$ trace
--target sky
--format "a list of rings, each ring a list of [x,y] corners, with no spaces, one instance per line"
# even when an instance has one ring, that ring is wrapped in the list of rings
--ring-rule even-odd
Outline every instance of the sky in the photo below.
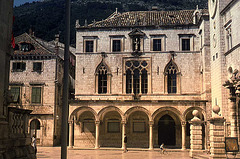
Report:
[[[27,2],[31,3],[31,2],[35,1],[39,1],[37,0],[14,0],[14,6],[18,6]]]

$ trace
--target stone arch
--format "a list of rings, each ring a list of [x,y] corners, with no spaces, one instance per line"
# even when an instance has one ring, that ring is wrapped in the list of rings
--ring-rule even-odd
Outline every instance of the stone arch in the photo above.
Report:
[[[176,68],[176,72],[179,73],[181,72],[180,69],[174,60],[174,59],[171,58],[167,64],[164,69],[164,74],[166,74],[168,70],[169,65],[171,65],[171,64]]]
[[[184,118],[180,111],[173,107],[163,107],[158,109],[153,113],[152,117],[153,121],[159,113],[163,113],[164,112],[169,111],[175,114],[176,116],[177,114],[177,118],[178,117],[180,121],[184,121]]]
[[[28,122],[29,128],[30,126],[31,121],[35,120],[36,119],[40,122],[40,126],[43,126],[43,123],[41,119],[35,116],[31,118],[30,118]]]
[[[124,116],[126,119],[127,121],[129,117],[132,113],[133,113],[137,111],[144,112],[148,117],[149,121],[153,121],[152,118],[151,114],[150,113],[146,108],[140,106],[137,106],[133,107],[129,109],[125,112]]]
[[[122,120],[125,120],[123,112],[117,107],[113,106],[108,106],[106,107],[105,107],[99,111],[98,115],[99,119],[99,120],[104,119],[102,118],[106,115],[105,114],[111,111],[115,111],[118,112],[121,117]]]
[[[191,107],[187,109],[186,109],[183,114],[184,119],[186,120],[186,117],[189,112],[194,110],[198,110],[199,112],[200,113],[201,113],[204,120],[206,120],[206,113],[202,108],[198,107]]]
[[[100,66],[105,66],[106,70],[107,70],[107,74],[111,74],[111,72],[110,68],[103,59],[98,65],[96,68],[95,73],[96,74],[98,74],[98,70],[102,67]]]
[[[169,106],[165,107],[162,107],[158,109],[153,113],[152,117],[154,121],[154,127],[153,132],[155,147],[161,145],[161,143],[166,143],[164,144],[177,147],[181,147],[182,139],[182,133],[181,124],[184,119],[182,113],[177,109],[173,107]]]
[[[78,116],[79,116],[84,112],[88,111],[92,113],[94,116],[96,121],[100,121],[99,120],[98,116],[95,110],[90,107],[84,106],[77,108],[73,111],[69,117],[69,120],[73,120],[75,116],[76,120],[78,120],[77,117]]]
[[[199,112],[199,117],[202,121],[206,120],[206,114],[204,110],[202,108],[198,107],[192,107],[194,106],[190,107],[184,111],[183,115],[186,122],[186,148],[190,148],[190,135],[191,137],[190,130],[190,125],[189,121],[193,118],[192,111],[194,110],[198,110]],[[206,124],[205,121],[202,125],[202,142],[203,150],[206,146],[207,140],[206,141],[207,137]]]

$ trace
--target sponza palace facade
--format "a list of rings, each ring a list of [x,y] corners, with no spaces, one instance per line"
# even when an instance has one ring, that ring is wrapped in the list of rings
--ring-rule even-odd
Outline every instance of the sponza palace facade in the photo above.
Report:
[[[152,149],[163,143],[168,146],[185,149],[190,147],[190,127],[188,121],[193,118],[192,111],[199,110],[199,117],[202,121],[207,121],[211,114],[211,87],[210,82],[211,78],[210,61],[209,17],[208,10],[197,9],[195,10],[165,11],[139,11],[120,13],[117,10],[105,20],[82,26],[76,20],[76,70],[75,93],[75,100],[70,103],[69,114],[69,145],[76,147],[116,147],[123,148],[123,137],[125,133],[128,137],[128,147],[135,147]],[[202,133],[203,135],[202,144],[204,148],[208,140],[208,124],[205,122],[202,125]]]

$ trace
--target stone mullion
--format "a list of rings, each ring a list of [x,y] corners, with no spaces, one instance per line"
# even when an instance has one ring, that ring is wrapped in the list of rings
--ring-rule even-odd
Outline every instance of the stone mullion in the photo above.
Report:
[[[134,83],[133,85],[134,78],[133,80],[134,75],[133,77],[134,74],[132,72],[131,76],[132,80],[131,78],[132,82],[132,83],[131,87],[132,91],[131,93],[134,94],[134,88],[133,87]]]
[[[142,73],[140,73],[139,78],[139,94],[142,94],[142,84],[141,86],[142,80]]]

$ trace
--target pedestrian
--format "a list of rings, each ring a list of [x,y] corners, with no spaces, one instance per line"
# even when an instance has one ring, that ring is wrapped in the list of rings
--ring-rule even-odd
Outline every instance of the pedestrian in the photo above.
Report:
[[[127,149],[127,137],[125,133],[124,136],[124,152],[125,154],[128,150]]]
[[[208,144],[207,153],[208,154],[210,154],[210,148],[211,150],[210,144]]]
[[[164,148],[164,144],[163,142],[160,146],[160,149],[161,151],[163,155],[165,150]]]
[[[35,133],[32,137],[32,141],[31,145],[33,146],[35,154],[37,153],[36,140],[36,136]]]

